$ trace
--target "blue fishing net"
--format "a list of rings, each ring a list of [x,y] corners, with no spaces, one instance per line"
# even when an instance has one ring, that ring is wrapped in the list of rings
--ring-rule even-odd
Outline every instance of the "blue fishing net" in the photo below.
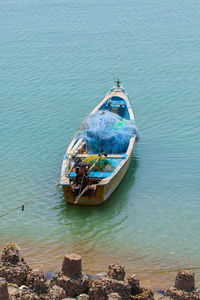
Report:
[[[138,134],[138,130],[137,129],[134,121],[127,120],[122,118],[118,115],[114,113],[107,111],[97,111],[97,112],[88,116],[82,123],[80,130],[78,134],[78,138],[82,138],[86,142],[87,152],[93,154],[97,154],[101,152],[108,154],[115,154],[122,153],[126,152],[129,144],[130,138]]]

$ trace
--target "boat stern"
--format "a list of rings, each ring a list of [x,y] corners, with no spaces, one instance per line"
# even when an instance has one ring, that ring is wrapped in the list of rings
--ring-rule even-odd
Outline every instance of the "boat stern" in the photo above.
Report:
[[[77,194],[72,191],[71,185],[62,185],[63,190],[65,199],[68,204],[82,206],[95,206],[103,204],[107,198],[106,197],[106,189],[104,185],[97,186],[95,190],[91,190],[86,192],[80,197],[79,198]]]

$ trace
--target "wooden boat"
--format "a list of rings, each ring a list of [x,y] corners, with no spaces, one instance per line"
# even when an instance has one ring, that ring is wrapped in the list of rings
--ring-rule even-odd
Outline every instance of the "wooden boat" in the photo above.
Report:
[[[63,159],[61,171],[60,183],[63,189],[65,198],[68,204],[79,205],[99,205],[105,202],[117,187],[123,178],[129,166],[136,137],[137,136],[132,136],[129,141],[127,149],[124,153],[114,154],[105,154],[106,158],[115,166],[113,170],[101,171],[102,172],[95,170],[95,166],[101,161],[104,155],[103,153],[97,153],[96,161],[91,166],[84,165],[84,161],[88,159],[92,155],[87,152],[87,146],[85,141],[81,138],[74,137],[67,149]],[[89,116],[99,111],[103,111],[108,110],[118,115],[124,119],[132,121],[135,121],[133,111],[127,94],[124,88],[120,84],[119,79],[116,84],[106,95],[103,99],[94,109],[89,115]]]

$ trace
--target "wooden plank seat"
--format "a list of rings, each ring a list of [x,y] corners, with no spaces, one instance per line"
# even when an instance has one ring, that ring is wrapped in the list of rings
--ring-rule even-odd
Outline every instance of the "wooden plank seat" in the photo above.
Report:
[[[127,156],[127,154],[121,154],[123,155],[117,154],[109,154],[106,156],[104,157],[110,158],[114,158],[125,159]],[[98,155],[96,154],[78,154],[77,153],[76,158],[85,158],[91,155]]]
[[[98,172],[94,171],[96,172],[91,171],[88,175],[89,179],[90,177],[93,178],[106,178],[110,176],[112,176],[110,175],[114,172]],[[69,178],[75,178],[76,174],[75,172],[71,172],[69,175]]]

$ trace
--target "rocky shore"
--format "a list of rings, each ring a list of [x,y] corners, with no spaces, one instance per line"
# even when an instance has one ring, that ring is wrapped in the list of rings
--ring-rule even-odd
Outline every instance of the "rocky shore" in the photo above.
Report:
[[[179,271],[176,277],[174,286],[165,291],[156,291],[150,290],[140,287],[140,282],[138,276],[134,274],[125,279],[125,268],[118,264],[113,264],[108,267],[108,273],[92,277],[85,274],[82,269],[82,261],[80,256],[76,254],[68,254],[64,256],[62,267],[60,271],[53,274],[49,277],[39,270],[32,270],[28,264],[20,256],[20,251],[18,247],[15,243],[10,242],[5,245],[2,251],[0,263],[0,300],[14,300],[18,299],[25,300],[110,300],[145,300],[168,299],[183,300],[200,299],[200,292],[195,286],[195,282],[194,273],[187,270]]]

